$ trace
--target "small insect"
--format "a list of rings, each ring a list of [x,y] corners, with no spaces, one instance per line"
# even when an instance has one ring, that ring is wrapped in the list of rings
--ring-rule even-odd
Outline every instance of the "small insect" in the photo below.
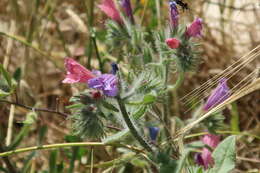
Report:
[[[189,8],[188,3],[186,3],[181,0],[174,0],[174,2],[177,2],[175,3],[182,7],[183,10],[188,10]]]

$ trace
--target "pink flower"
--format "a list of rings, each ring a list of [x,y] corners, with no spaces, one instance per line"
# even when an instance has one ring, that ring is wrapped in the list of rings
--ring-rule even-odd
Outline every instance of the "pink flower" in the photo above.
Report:
[[[213,165],[214,161],[212,157],[212,153],[211,152],[208,148],[204,147],[201,153],[196,153],[195,156],[195,160],[197,164],[202,166],[205,168],[203,169],[208,169],[210,165]],[[203,139],[202,137],[202,142],[207,145],[213,149],[216,148],[220,141],[220,137],[212,134],[206,134],[208,135],[204,135]]]
[[[167,40],[166,38],[166,43],[171,49],[175,49],[179,47],[180,43],[180,41],[178,39],[174,38],[168,38]]]
[[[185,33],[187,37],[197,37],[201,36],[202,26],[202,19],[200,18],[196,18],[198,19],[195,19],[192,23],[187,29],[186,33]]]
[[[213,148],[216,148],[220,141],[220,137],[216,135],[212,134],[206,134],[208,135],[204,135],[203,139],[202,137],[202,142],[207,145]]]
[[[105,14],[113,20],[121,24],[123,22],[119,12],[117,9],[113,0],[103,0],[101,4],[97,6],[105,13]]]
[[[90,72],[92,71],[90,71],[81,65],[73,59],[71,58],[66,58],[65,61],[65,66],[67,71],[66,78],[61,82],[66,83],[78,83],[76,82],[86,83],[88,80],[93,78],[96,77],[95,75]]]

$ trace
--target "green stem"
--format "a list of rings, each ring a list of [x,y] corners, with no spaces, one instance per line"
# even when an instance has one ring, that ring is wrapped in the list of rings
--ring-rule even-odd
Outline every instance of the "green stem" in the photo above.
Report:
[[[232,105],[231,112],[231,116],[232,114],[231,119],[231,129],[232,131],[236,131],[238,132],[240,131],[239,126],[239,114],[236,102],[234,102],[230,105]]]
[[[87,62],[87,68],[91,68],[92,52],[93,47],[92,36],[92,31],[94,19],[94,1],[90,0],[92,1],[87,1],[90,3],[87,3],[83,1],[83,6],[85,9],[87,20],[86,20],[88,31],[89,29],[90,33],[88,41],[85,47],[85,54],[86,54],[88,59]]]
[[[15,167],[14,166],[11,162],[9,158],[9,157],[6,156],[2,158],[3,162],[5,163],[7,168],[10,172],[15,173],[17,172]],[[2,145],[0,142],[0,152],[3,152],[4,150]]]
[[[170,86],[166,89],[169,91],[173,91],[178,89],[181,85],[184,79],[184,72],[180,72],[178,76],[178,78],[176,82],[173,86]]]
[[[96,54],[97,58],[99,62],[99,68],[102,73],[103,71],[103,65],[99,52],[96,40],[96,37],[94,33],[92,37],[91,37],[93,42]]]
[[[153,150],[151,146],[147,143],[145,139],[143,139],[136,129],[133,123],[128,114],[122,99],[118,96],[117,99],[118,104],[123,117],[125,122],[127,125],[131,133],[145,149],[150,152],[153,152]]]
[[[74,143],[61,143],[45,145],[29,147],[17,149],[0,153],[0,157],[4,157],[15,154],[32,151],[39,150],[55,149],[60,148],[80,146],[114,146],[127,148],[133,151],[137,152],[141,152],[143,151],[139,149],[128,145],[118,144],[108,144],[100,142],[76,142]]]
[[[167,139],[170,139],[171,137],[171,130],[170,132],[171,122],[169,116],[169,108],[170,110],[169,105],[170,107],[169,102],[169,91],[165,93],[165,102],[163,104],[163,121],[165,125],[165,131]],[[165,67],[165,77],[164,84],[166,88],[166,91],[168,87],[167,85],[168,81],[169,65],[170,64],[166,64]]]

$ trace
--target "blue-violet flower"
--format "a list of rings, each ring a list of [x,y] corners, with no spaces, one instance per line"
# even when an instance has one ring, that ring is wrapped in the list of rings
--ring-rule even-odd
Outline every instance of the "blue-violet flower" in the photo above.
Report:
[[[112,74],[116,75],[116,74],[119,69],[117,64],[113,62],[114,63],[111,63],[112,70],[111,71]]]
[[[179,14],[177,7],[177,6],[176,2],[172,1],[170,3],[169,1],[170,11],[170,19],[171,25],[174,29],[175,28],[178,26]]]
[[[112,74],[103,74],[95,78],[88,80],[88,86],[91,88],[95,89],[102,90],[105,95],[111,97],[113,97],[117,95],[118,93],[118,88],[117,83],[118,85],[118,80],[116,76]]]
[[[211,94],[207,100],[204,106],[203,107],[204,110],[207,111],[217,105],[221,103],[227,99],[230,95],[230,91],[228,86],[227,85],[227,79],[221,79],[217,87],[213,90]]]
[[[157,127],[149,127],[149,133],[151,140],[151,141],[155,143],[157,137],[159,132],[159,128]]]

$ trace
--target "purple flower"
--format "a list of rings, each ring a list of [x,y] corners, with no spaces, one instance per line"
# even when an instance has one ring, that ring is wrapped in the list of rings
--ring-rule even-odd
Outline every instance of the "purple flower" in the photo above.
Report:
[[[134,19],[131,5],[130,0],[121,0],[121,4],[124,10],[126,15],[130,20],[133,25],[135,23]]]
[[[207,111],[217,105],[221,103],[227,99],[230,95],[230,91],[228,86],[227,85],[227,79],[221,79],[217,87],[213,90],[211,94],[207,100],[205,105],[203,107],[204,110]]]
[[[112,74],[103,74],[95,78],[88,80],[88,86],[91,88],[95,89],[102,90],[105,95],[111,97],[113,97],[117,95],[118,94],[118,90],[117,83],[118,85],[118,80],[116,76]]]
[[[204,135],[203,139],[202,137],[202,142],[207,145],[211,147],[212,148],[216,148],[220,141],[220,137],[216,135],[212,134],[206,134],[208,135]]]
[[[208,169],[210,165],[212,165],[214,163],[211,152],[206,148],[203,148],[202,153],[196,153],[195,156],[195,160],[197,164],[202,166],[205,168],[203,169]]]
[[[202,26],[202,19],[200,18],[196,18],[198,19],[195,19],[192,23],[187,29],[186,33],[185,33],[188,38],[193,37],[199,37],[201,36]]]
[[[149,131],[150,137],[153,143],[154,142],[155,143],[157,137],[159,132],[159,128],[157,127],[149,127]]]
[[[176,2],[172,1],[170,3],[169,1],[170,11],[170,17],[171,25],[174,29],[175,28],[178,26],[179,14],[177,7],[177,6]]]

